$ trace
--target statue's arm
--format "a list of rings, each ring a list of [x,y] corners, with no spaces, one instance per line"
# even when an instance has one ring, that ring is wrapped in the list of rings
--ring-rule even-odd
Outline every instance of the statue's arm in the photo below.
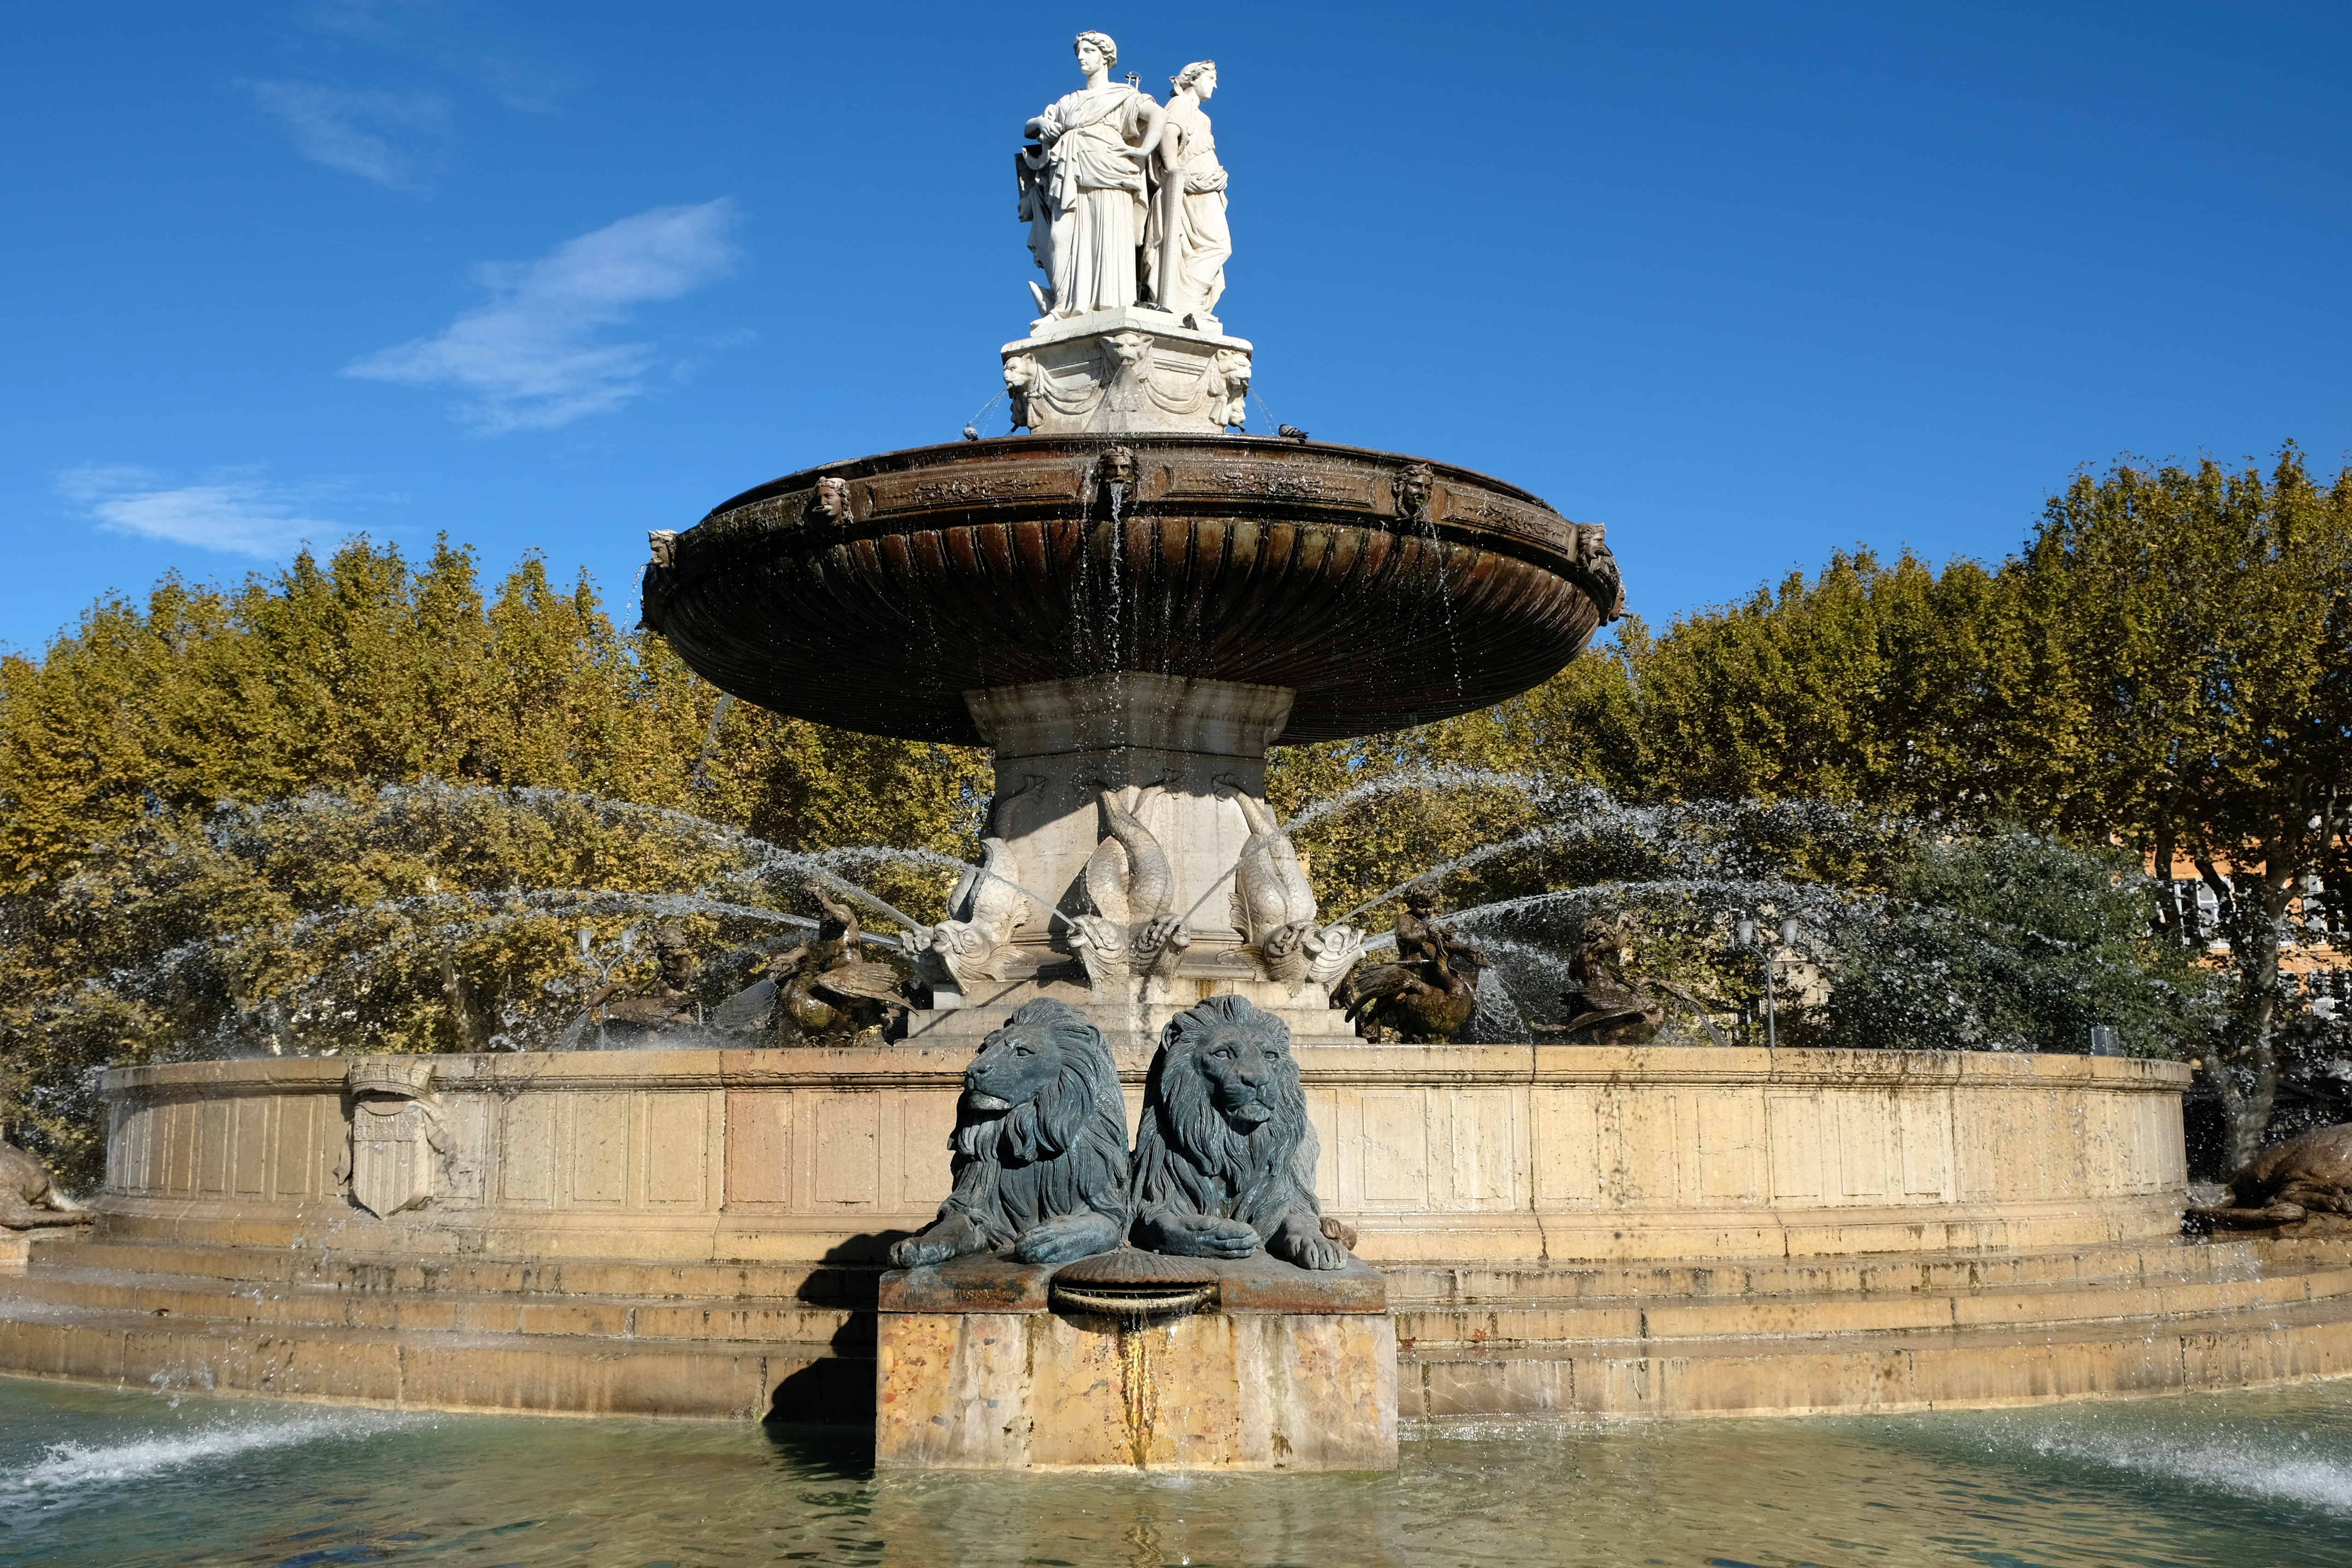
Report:
[[[1166,110],[1148,97],[1141,99],[1135,110],[1139,124],[1140,137],[1130,148],[1139,163],[1150,160],[1160,145],[1167,122]]]

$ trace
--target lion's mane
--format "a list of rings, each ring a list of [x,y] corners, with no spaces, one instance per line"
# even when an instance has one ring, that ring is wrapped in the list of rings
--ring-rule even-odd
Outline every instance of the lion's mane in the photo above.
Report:
[[[1199,1063],[1199,1053],[1218,1026],[1235,1024],[1262,1042],[1289,1045],[1286,1026],[1236,995],[1212,996],[1170,1021],[1147,1079],[1144,1113],[1134,1155],[1134,1200],[1139,1213],[1195,1214],[1238,1219],[1268,1239],[1286,1218],[1297,1214],[1312,1230],[1320,1210],[1313,1191],[1318,1148],[1296,1063],[1286,1051],[1267,1098],[1271,1117],[1245,1133],[1233,1127],[1216,1103],[1213,1085]]]
[[[1090,1209],[1126,1226],[1129,1212],[1126,1117],[1115,1063],[1098,1028],[1079,1010],[1055,999],[1041,998],[1024,1004],[1006,1023],[1054,1046],[1061,1057],[1060,1071],[1033,1100],[1003,1112],[979,1110],[961,1100],[951,1145],[952,1192],[940,1213],[960,1212],[974,1224],[993,1249],[1004,1249],[1042,1221]]]

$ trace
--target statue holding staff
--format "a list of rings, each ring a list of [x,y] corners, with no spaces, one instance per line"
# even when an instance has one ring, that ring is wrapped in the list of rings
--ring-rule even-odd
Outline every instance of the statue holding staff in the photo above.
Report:
[[[1026,124],[1025,132],[1039,146],[1021,151],[1021,216],[1031,223],[1029,249],[1052,283],[1049,293],[1032,285],[1045,311],[1061,318],[1138,302],[1137,258],[1146,223],[1147,170],[1161,138],[1166,111],[1132,84],[1110,82],[1108,73],[1117,58],[1117,45],[1107,34],[1089,30],[1078,35],[1073,47],[1087,86],[1056,100]]]
[[[1146,264],[1153,300],[1179,317],[1192,313],[1212,318],[1225,286],[1223,268],[1233,251],[1226,215],[1228,174],[1218,161],[1210,119],[1202,108],[1218,86],[1214,61],[1197,61],[1187,66],[1171,81],[1173,89],[1160,142],[1156,183],[1146,234]]]

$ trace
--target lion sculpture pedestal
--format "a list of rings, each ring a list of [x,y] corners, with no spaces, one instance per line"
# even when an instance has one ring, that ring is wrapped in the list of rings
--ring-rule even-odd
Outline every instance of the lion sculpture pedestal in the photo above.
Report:
[[[1397,1340],[1381,1276],[1352,1257],[1340,1270],[1305,1270],[1261,1254],[1242,1261],[1202,1260],[1213,1292],[1192,1310],[1161,1316],[1076,1304],[1053,1284],[1055,1269],[984,1254],[885,1276],[879,1297],[876,1462],[880,1468],[1388,1470],[1397,1467]]]
[[[1116,1068],[1100,1028],[1080,1009],[1052,998],[1030,999],[988,1035],[967,1070],[950,1146],[952,1191],[929,1226],[895,1244],[878,1297],[876,1462],[883,1468],[1389,1469],[1396,1468],[1397,1342],[1382,1278],[1353,1255],[1354,1233],[1323,1215],[1313,1187],[1318,1149],[1286,1026],[1244,998],[1228,994],[1203,1000],[1169,1021],[1149,1076],[1132,1156]]]

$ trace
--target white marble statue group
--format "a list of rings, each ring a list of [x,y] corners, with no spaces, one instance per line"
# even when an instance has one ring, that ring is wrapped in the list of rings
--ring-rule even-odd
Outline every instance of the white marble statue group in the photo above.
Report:
[[[1205,105],[1218,85],[1214,61],[1194,61],[1171,79],[1171,100],[1164,109],[1133,82],[1109,79],[1118,52],[1113,39],[1099,31],[1079,33],[1074,49],[1087,85],[1054,101],[1024,127],[1033,142],[1019,152],[1020,217],[1029,225],[1029,249],[1050,284],[1032,287],[1045,317],[1065,318],[1139,305],[1213,322],[1232,247],[1226,217],[1226,173],[1220,164]]]

